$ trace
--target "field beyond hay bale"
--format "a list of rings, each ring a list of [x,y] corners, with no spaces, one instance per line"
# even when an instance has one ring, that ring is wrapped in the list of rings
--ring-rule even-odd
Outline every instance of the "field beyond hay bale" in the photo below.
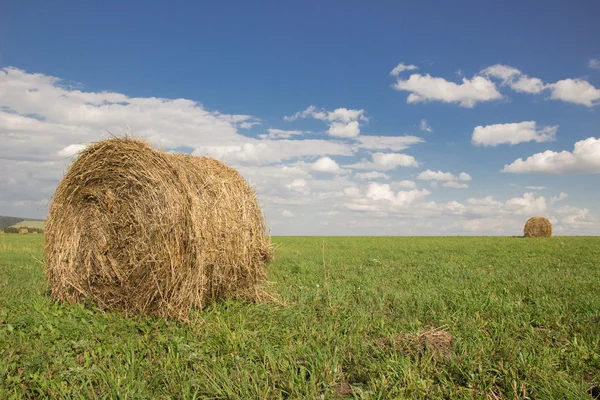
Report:
[[[552,225],[550,221],[546,218],[542,216],[536,216],[527,220],[524,229],[524,233],[525,237],[551,237],[553,233]]]
[[[265,265],[271,258],[270,239],[266,236],[264,220],[253,191],[237,171],[214,159],[170,154],[155,150],[141,140],[115,138],[96,143],[81,153],[57,188],[46,223],[46,273],[52,294],[56,299],[72,304],[91,299],[102,309],[123,311],[127,314],[146,313],[185,320],[191,308],[201,308],[215,299],[237,297],[259,301],[267,296],[262,287],[265,276]]]

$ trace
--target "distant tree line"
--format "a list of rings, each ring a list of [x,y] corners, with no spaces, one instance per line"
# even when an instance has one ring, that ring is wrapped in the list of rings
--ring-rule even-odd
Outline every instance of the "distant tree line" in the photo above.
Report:
[[[5,228],[4,227],[4,232],[7,233],[19,233],[19,227],[10,226]],[[31,233],[35,232],[39,233],[43,233],[44,231],[43,229],[39,228],[27,228],[30,234]]]

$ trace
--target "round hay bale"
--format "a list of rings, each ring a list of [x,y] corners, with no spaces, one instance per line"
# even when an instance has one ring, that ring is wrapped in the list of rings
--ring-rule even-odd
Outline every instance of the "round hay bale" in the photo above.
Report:
[[[272,255],[270,240],[265,231],[265,223],[254,192],[237,171],[217,160],[156,151],[143,141],[129,138],[115,138],[99,142],[82,151],[58,186],[51,205],[45,230],[46,274],[52,295],[58,300],[72,304],[90,299],[102,309],[121,311],[127,314],[143,313],[186,320],[192,307],[199,309],[216,299],[236,297],[256,301],[271,297],[262,287],[266,276],[265,267]]]
[[[29,233],[29,232],[28,228],[24,227],[20,227],[19,230],[19,234],[21,235],[25,235]]]
[[[524,229],[524,233],[525,237],[551,237],[553,233],[552,226],[551,222],[546,218],[542,216],[536,216],[527,220]]]
[[[0,236],[1,236],[5,234],[4,230],[0,230]]]

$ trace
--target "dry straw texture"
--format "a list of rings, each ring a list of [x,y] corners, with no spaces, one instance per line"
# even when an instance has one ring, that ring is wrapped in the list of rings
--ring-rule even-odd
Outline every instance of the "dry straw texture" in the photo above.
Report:
[[[546,218],[542,216],[536,216],[529,219],[526,223],[524,229],[524,233],[525,237],[551,237],[553,233],[552,229],[552,225],[550,221]]]
[[[20,227],[22,228],[19,228],[19,234],[24,235],[29,233],[28,228],[24,227]]]
[[[272,248],[265,230],[264,220],[254,192],[237,171],[214,159],[170,154],[154,150],[144,142],[129,138],[115,138],[96,143],[82,152],[59,185],[53,199],[46,225],[46,273],[52,294],[56,299],[72,304],[91,299],[102,309],[122,311],[127,314],[144,313],[186,320],[191,309],[199,308],[216,299],[235,297],[256,301],[271,297],[262,289],[265,278],[265,266],[272,256]]]

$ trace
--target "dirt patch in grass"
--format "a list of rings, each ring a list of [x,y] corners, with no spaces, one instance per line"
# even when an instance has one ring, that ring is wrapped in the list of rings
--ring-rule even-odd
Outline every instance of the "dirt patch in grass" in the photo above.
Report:
[[[375,345],[384,350],[398,350],[414,358],[423,356],[429,351],[437,358],[442,358],[454,355],[453,347],[454,335],[441,328],[430,328],[415,335],[405,334],[399,334],[389,337],[383,337],[375,340]]]
[[[336,395],[337,393],[337,398],[346,398],[352,395],[353,391],[351,386],[348,382],[344,381],[339,384],[339,385],[335,387]]]

